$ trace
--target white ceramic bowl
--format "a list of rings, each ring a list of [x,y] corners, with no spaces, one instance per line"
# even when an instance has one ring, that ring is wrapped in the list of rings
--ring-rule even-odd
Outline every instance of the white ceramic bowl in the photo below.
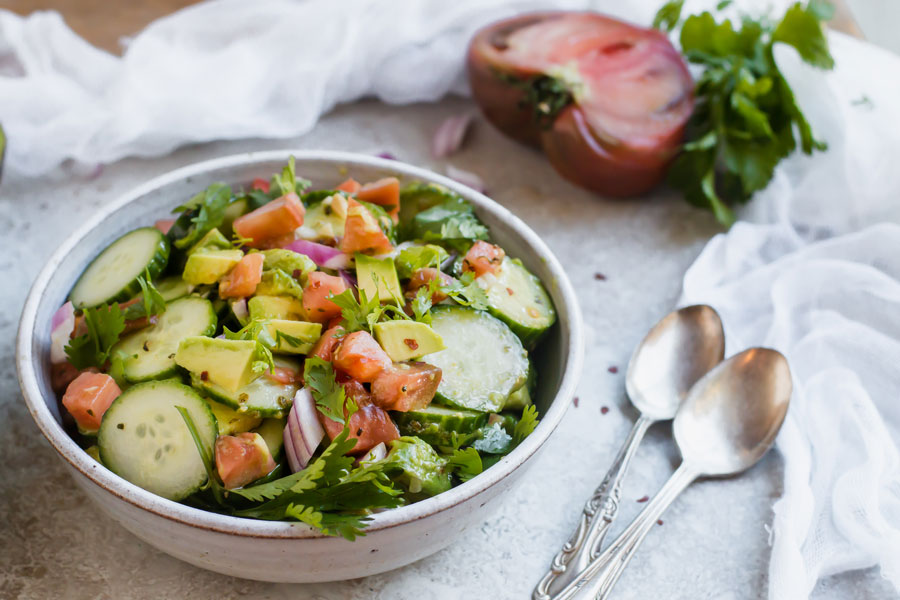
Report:
[[[397,568],[432,554],[478,525],[524,472],[526,467],[560,422],[570,402],[581,368],[583,350],[582,323],[576,297],[561,265],[537,235],[512,213],[483,195],[442,176],[398,162],[341,152],[277,151],[234,155],[189,166],[154,179],[106,206],[61,245],[37,277],[23,310],[17,342],[17,365],[20,384],[29,410],[41,431],[59,453],[79,487],[104,511],[128,530],[158,549],[202,568],[249,579],[285,582],[311,582],[356,578]],[[535,356],[541,383],[536,398],[542,422],[520,446],[482,474],[443,494],[414,504],[374,515],[365,535],[354,542],[324,536],[304,524],[250,520],[211,513],[166,500],[125,481],[90,458],[64,431],[49,376],[50,319],[90,260],[123,232],[169,216],[171,209],[215,181],[247,186],[254,177],[266,177],[282,167],[291,154],[295,156],[298,174],[312,180],[315,187],[331,188],[349,175],[364,182],[395,174],[403,181],[432,181],[452,189],[472,202],[479,217],[490,227],[491,235],[512,257],[518,257],[544,281],[560,317]]]

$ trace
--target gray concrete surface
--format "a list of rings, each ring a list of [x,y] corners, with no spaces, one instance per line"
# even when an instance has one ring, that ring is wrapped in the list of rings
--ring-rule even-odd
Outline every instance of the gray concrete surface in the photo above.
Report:
[[[508,141],[482,121],[477,123],[462,153],[440,162],[427,156],[431,132],[444,117],[472,108],[466,101],[452,100],[433,105],[390,107],[371,102],[344,107],[326,117],[313,132],[296,140],[223,142],[182,149],[168,156],[147,160],[129,159],[108,167],[95,179],[68,172],[38,181],[6,176],[0,187],[0,307],[0,598],[135,599],[139,598],[380,599],[526,598],[572,527],[583,502],[605,470],[635,417],[624,396],[624,364],[645,331],[672,307],[679,293],[681,276],[708,239],[720,231],[709,214],[694,210],[665,189],[644,200],[618,201],[600,199],[563,182],[539,154]],[[242,151],[290,147],[351,150],[366,153],[393,152],[399,159],[441,171],[449,163],[481,174],[491,196],[514,211],[541,235],[566,266],[585,313],[587,353],[578,399],[523,482],[473,536],[407,568],[359,580],[316,585],[279,585],[229,578],[186,565],[142,543],[98,512],[74,486],[27,413],[16,381],[13,358],[15,333],[22,304],[36,272],[58,243],[95,209],[146,179],[195,161]],[[678,500],[648,538],[616,589],[617,598],[754,599],[766,597],[770,506],[780,493],[780,461],[774,454],[741,479],[697,483]],[[675,467],[677,457],[668,426],[655,426],[639,451],[624,492],[623,511],[613,535],[643,506],[635,500],[654,493]],[[818,586],[815,597],[864,599],[892,597],[891,589],[873,569],[827,579]]]

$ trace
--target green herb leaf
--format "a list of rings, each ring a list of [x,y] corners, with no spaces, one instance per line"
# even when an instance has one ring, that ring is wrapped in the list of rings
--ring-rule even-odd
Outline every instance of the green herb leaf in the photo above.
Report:
[[[286,165],[280,174],[273,177],[273,181],[279,189],[281,195],[292,193],[301,194],[311,185],[310,181],[303,179],[298,179],[296,175],[295,166],[295,158],[290,156],[287,167]]]
[[[202,442],[198,431],[188,410],[184,407],[180,406],[175,406],[177,410],[186,424],[192,439],[200,455],[203,464],[208,476],[207,485],[212,493],[214,498],[219,505],[225,505],[225,499],[227,491],[220,482],[214,466],[214,459],[211,453]]]
[[[483,471],[483,465],[480,454],[475,448],[470,447],[463,450],[456,449],[448,460],[447,467],[463,482],[467,481],[479,474]]]
[[[455,280],[449,284],[441,286],[440,290],[460,305],[467,306],[477,310],[487,310],[488,306],[488,300],[485,291],[478,285],[472,272],[464,272],[458,280]]]
[[[516,424],[513,432],[512,439],[513,446],[517,446],[528,436],[534,431],[538,423],[538,412],[534,405],[528,405],[523,410],[522,417]]]
[[[657,29],[665,31],[672,31],[677,25],[680,20],[683,6],[685,0],[672,0],[662,6],[655,15],[652,26]]]
[[[429,282],[429,285],[423,286],[418,289],[411,303],[415,321],[431,324],[432,320],[430,310],[432,306],[432,295],[440,289],[440,278],[435,278]]]
[[[506,432],[501,423],[497,422],[492,425],[482,428],[482,434],[480,439],[476,440],[471,446],[480,452],[491,454],[506,454],[513,448],[513,438]]]
[[[185,204],[177,208],[172,212],[190,212],[193,216],[189,219],[191,224],[187,235],[175,241],[174,245],[180,249],[190,248],[212,229],[221,227],[224,219],[226,209],[233,199],[232,191],[230,187],[222,183],[214,183],[198,194]]]
[[[125,327],[125,317],[118,303],[113,303],[85,309],[83,312],[87,333],[72,339],[64,349],[71,364],[80,370],[92,367],[102,368],[107,361],[111,350],[118,340]]]
[[[415,271],[424,268],[440,268],[441,263],[448,258],[448,254],[442,247],[431,244],[420,246],[411,246],[400,251],[394,259],[399,279],[407,279],[411,277]]]
[[[319,410],[327,417],[343,425],[358,408],[353,399],[347,396],[342,386],[336,382],[332,364],[316,356],[312,356],[306,359],[304,371],[304,380],[309,388]]]

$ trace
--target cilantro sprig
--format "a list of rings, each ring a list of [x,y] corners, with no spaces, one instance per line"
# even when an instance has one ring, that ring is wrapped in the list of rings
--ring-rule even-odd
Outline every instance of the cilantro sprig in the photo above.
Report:
[[[185,214],[176,221],[176,227],[185,217],[188,222],[186,235],[174,241],[174,245],[180,249],[186,249],[191,247],[212,229],[220,227],[224,221],[226,209],[233,199],[232,189],[224,183],[214,183],[207,188],[193,197],[186,203],[176,208],[173,212]]]
[[[479,286],[472,272],[467,271],[461,275],[459,279],[453,281],[446,285],[441,286],[440,290],[460,305],[467,306],[477,310],[487,310],[488,306],[488,300],[484,289]]]
[[[344,388],[336,380],[332,364],[316,356],[312,356],[306,359],[304,369],[304,380],[312,395],[320,412],[330,419],[342,424],[359,408],[352,398],[346,395]]]
[[[753,193],[767,186],[778,163],[794,151],[798,144],[805,154],[826,149],[826,144],[814,137],[811,127],[798,104],[791,88],[774,60],[774,45],[779,42],[792,46],[806,63],[822,69],[831,69],[834,64],[821,23],[832,16],[833,8],[823,0],[793,4],[779,21],[743,15],[736,25],[729,18],[718,22],[711,12],[704,12],[681,19],[683,0],[672,0],[664,5],[656,15],[654,26],[671,32],[679,26],[682,51],[689,62],[705,68],[695,87],[696,105],[688,126],[685,145],[669,172],[669,182],[681,191],[691,204],[710,209],[722,224],[729,226],[736,220],[731,205],[748,201]]]
[[[113,303],[84,309],[83,316],[86,329],[86,333],[71,340],[64,349],[70,363],[76,368],[80,370],[92,367],[102,368],[109,358],[112,347],[116,344],[125,327],[125,316],[118,303]]]
[[[329,299],[341,308],[343,335],[357,331],[367,331],[371,333],[376,323],[386,318],[400,320],[410,320],[409,316],[398,306],[394,304],[381,304],[377,296],[370,299],[363,288],[358,288],[359,297],[358,301],[352,289],[345,290],[339,294],[330,294]]]

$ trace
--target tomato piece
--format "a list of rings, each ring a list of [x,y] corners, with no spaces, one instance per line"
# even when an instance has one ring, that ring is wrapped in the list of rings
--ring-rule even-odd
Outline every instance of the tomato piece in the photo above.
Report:
[[[274,370],[267,370],[264,374],[264,376],[273,381],[286,385],[302,383],[302,374],[296,370],[284,367],[275,367]]]
[[[102,373],[84,372],[79,375],[68,385],[62,399],[62,403],[73,417],[81,431],[87,433],[95,433],[99,429],[102,417],[114,400],[122,393],[112,376]]]
[[[67,360],[59,363],[52,363],[50,376],[51,378],[51,388],[58,394],[64,392],[67,387],[74,379],[78,377],[81,373],[76,367]]]
[[[261,191],[267,194],[270,190],[270,183],[268,180],[261,178],[256,178],[252,181],[251,188],[253,190]]]
[[[175,222],[175,219],[167,219],[163,220],[157,220],[154,226],[161,232],[165,235],[167,234]]]
[[[400,181],[395,177],[387,177],[374,182],[368,183],[362,186],[356,194],[357,199],[385,207],[395,223],[398,221],[399,210],[400,206]]]
[[[448,285],[454,281],[453,277],[444,273],[437,268],[429,267],[416,270],[412,275],[407,285],[408,296],[414,297],[417,291],[422,287],[427,286],[435,279],[440,279],[441,285]],[[445,300],[448,296],[444,293],[440,291],[434,291],[431,298],[433,305]]]
[[[359,183],[352,178],[349,178],[343,182],[334,189],[345,192],[349,194],[356,194],[360,190],[361,186]]]
[[[348,424],[349,433],[347,439],[355,439],[356,443],[351,452],[353,454],[363,454],[380,443],[387,443],[400,437],[399,430],[386,411],[375,405],[362,406],[348,418]],[[331,441],[343,430],[344,426],[319,413],[320,421]]]
[[[215,444],[215,458],[216,468],[220,478],[226,488],[232,489],[244,486],[270,473],[276,466],[269,449],[261,435],[253,432],[246,432],[235,435],[222,435],[217,438]]]
[[[371,394],[362,383],[344,374],[337,374],[336,381],[342,386],[347,397],[353,400],[359,406],[365,406],[373,404]]]
[[[390,252],[393,248],[392,244],[381,228],[377,220],[370,211],[353,199],[349,199],[348,204],[348,211],[345,223],[345,232],[339,246],[342,251],[348,254],[359,252],[367,254],[384,254]]]
[[[656,30],[637,27],[603,15],[579,12],[550,12],[516,17],[490,25],[477,33],[470,44],[467,60],[472,93],[489,121],[515,139],[542,147],[555,168],[565,177],[579,185],[611,196],[630,196],[643,193],[657,184],[679,149],[685,126],[693,109],[693,82],[683,58],[664,34]],[[524,85],[544,77],[556,85],[540,89]],[[537,111],[538,106],[560,102],[563,109],[549,113]],[[525,87],[540,97],[529,102]]]
[[[339,334],[344,330],[339,326],[334,326],[327,329],[315,344],[310,352],[309,356],[316,356],[327,362],[331,362],[333,358],[333,354],[336,347],[340,342],[342,338]]]
[[[244,256],[241,260],[219,283],[219,297],[224,298],[242,298],[252,296],[261,280],[263,268],[264,255],[260,253],[252,253]]]
[[[486,273],[497,273],[499,270],[505,256],[505,251],[498,246],[479,240],[474,243],[465,256],[462,263],[462,270],[474,272],[476,278]]]
[[[442,372],[440,368],[424,363],[395,363],[389,368],[381,372],[372,383],[372,393],[375,404],[387,410],[406,411],[417,410],[427,407],[433,399],[441,380]]]
[[[334,354],[333,363],[335,367],[356,380],[363,382],[372,382],[380,372],[387,368],[392,364],[388,355],[368,332],[362,331],[357,331],[344,336]]]
[[[268,241],[288,235],[303,224],[305,210],[297,194],[292,192],[280,197],[249,213],[237,218],[233,224],[233,229],[239,236],[250,240],[247,245],[253,247],[261,247]]]
[[[313,322],[324,323],[341,314],[341,308],[328,298],[332,295],[337,295],[347,290],[347,283],[339,276],[333,276],[319,271],[315,271],[308,274],[307,284],[303,292],[302,303],[308,319]]]

